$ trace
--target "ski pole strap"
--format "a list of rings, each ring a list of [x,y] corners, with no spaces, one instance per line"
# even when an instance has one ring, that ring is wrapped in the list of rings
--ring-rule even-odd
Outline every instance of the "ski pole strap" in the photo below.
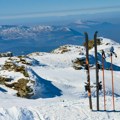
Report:
[[[114,54],[111,52],[110,55],[111,56]]]
[[[115,52],[111,52],[111,57],[114,53],[115,57],[117,57],[117,54]]]
[[[106,57],[105,54],[104,50],[102,50],[102,57],[105,58]]]
[[[97,63],[97,68],[100,69],[101,67],[99,63]]]

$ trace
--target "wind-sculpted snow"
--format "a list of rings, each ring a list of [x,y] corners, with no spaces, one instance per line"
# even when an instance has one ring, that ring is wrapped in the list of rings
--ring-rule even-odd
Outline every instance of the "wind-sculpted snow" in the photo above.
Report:
[[[33,88],[34,94],[31,99],[21,98],[16,96],[16,91],[9,88],[2,84],[0,86],[0,120],[86,120],[109,120],[107,119],[114,120],[120,120],[120,86],[119,82],[120,70],[120,45],[112,40],[104,38],[100,38],[102,43],[98,47],[98,59],[100,64],[102,64],[101,52],[103,48],[106,54],[105,63],[105,76],[106,98],[106,113],[104,110],[104,103],[103,90],[100,91],[100,110],[101,111],[97,112],[96,107],[96,88],[94,83],[96,82],[95,67],[94,48],[90,49],[89,54],[90,52],[89,60],[90,58],[90,77],[92,88],[92,93],[93,111],[89,110],[89,102],[87,93],[84,87],[86,81],[87,83],[87,78],[86,71],[84,66],[82,66],[82,69],[76,70],[73,66],[73,61],[77,58],[81,59],[85,57],[85,48],[82,46],[72,45],[68,45],[62,46],[54,50],[50,53],[35,52],[23,57],[27,61],[22,63],[15,63],[17,64],[25,66],[28,73],[30,79],[34,80],[35,84],[32,88]],[[0,76],[4,75],[5,76],[10,76],[16,80],[16,82],[18,78],[24,77],[22,73],[13,72],[2,70],[2,66],[3,66],[6,60],[7,62],[9,58],[2,57],[0,60]],[[113,54],[113,65],[114,83],[115,105],[115,112],[113,111],[112,102],[112,82],[110,64],[111,66],[110,49],[111,46],[114,46],[114,51],[117,55],[117,59]],[[102,81],[103,77],[102,70],[101,68],[99,71],[99,80]],[[12,62],[19,61],[19,57],[12,57]],[[28,64],[22,64],[26,62]]]
[[[30,71],[31,75],[33,75],[33,77],[36,81],[36,82],[34,90],[34,95],[30,98],[34,99],[43,98],[50,98],[58,96],[61,96],[62,95],[62,91],[52,84],[51,81],[46,80],[40,77],[34,70],[30,69],[29,68],[29,73]]]
[[[39,115],[34,109],[32,110],[30,110],[25,108],[21,108],[11,107],[13,108],[6,109],[0,108],[0,119],[3,120],[45,120],[40,116]]]

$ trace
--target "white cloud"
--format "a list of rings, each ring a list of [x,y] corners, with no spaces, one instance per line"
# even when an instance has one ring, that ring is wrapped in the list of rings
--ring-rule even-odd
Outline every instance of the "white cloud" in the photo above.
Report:
[[[1,15],[0,20],[9,19],[14,19],[29,18],[36,18],[41,17],[56,16],[64,16],[68,15],[83,14],[91,14],[103,12],[116,11],[120,11],[120,6],[111,6],[109,7],[92,8],[80,9],[63,10],[59,11],[40,12],[32,13],[28,13],[13,15],[8,15],[2,16]]]

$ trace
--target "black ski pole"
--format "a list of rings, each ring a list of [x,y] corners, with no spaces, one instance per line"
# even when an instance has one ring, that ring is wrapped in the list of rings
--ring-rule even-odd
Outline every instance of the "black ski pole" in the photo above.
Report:
[[[104,109],[106,112],[106,98],[105,94],[106,94],[105,88],[105,84],[104,73],[104,65],[105,53],[103,49],[102,51],[102,67],[103,79],[103,87],[104,99]]]
[[[97,111],[99,111],[99,74],[98,63],[97,50],[97,32],[98,34],[97,30],[94,35],[94,42],[95,52],[95,56],[96,70],[96,88],[97,102]]]
[[[87,92],[88,90],[89,103],[90,108],[92,111],[92,101],[91,94],[90,81],[90,75],[89,62],[89,53],[88,40],[88,36],[87,32],[85,32],[85,36],[86,46],[86,68],[87,72],[86,70],[87,76],[87,85],[85,87],[87,88],[85,88]]]

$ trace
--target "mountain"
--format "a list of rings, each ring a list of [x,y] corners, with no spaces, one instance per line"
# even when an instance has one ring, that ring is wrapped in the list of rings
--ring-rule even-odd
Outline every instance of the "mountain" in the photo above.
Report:
[[[100,95],[100,109],[99,113],[96,109],[96,91],[95,84],[96,80],[95,69],[95,63],[94,48],[90,49],[89,53],[90,53],[89,57],[91,66],[90,69],[90,77],[92,88],[92,96],[93,108],[92,112],[89,108],[89,102],[87,93],[84,87],[87,80],[87,76],[86,71],[83,65],[81,63],[82,68],[78,70],[74,69],[74,61],[79,58],[79,60],[83,60],[85,57],[85,47],[76,45],[65,45],[58,48],[54,50],[50,53],[44,52],[36,52],[26,55],[21,56],[5,57],[0,57],[0,116],[0,120],[40,120],[38,119],[45,120],[55,120],[53,119],[62,120],[74,120],[78,119],[82,120],[87,119],[93,120],[97,118],[97,120],[106,119],[104,120],[111,119],[120,120],[120,114],[119,112],[120,108],[120,86],[119,82],[120,66],[120,44],[110,39],[99,37],[101,43],[98,47],[98,60],[100,64],[102,60],[101,53],[104,49],[106,56],[104,64],[105,64],[105,77],[106,99],[106,111],[104,111],[104,103],[103,90],[99,91]],[[111,63],[110,50],[111,46],[114,46],[114,52],[117,53],[117,59],[113,54],[113,61],[114,87],[115,107],[115,111],[113,111],[112,100],[112,86],[111,67]],[[101,82],[103,78],[102,67],[99,71],[99,79]]]
[[[120,31],[120,24],[116,24],[108,22],[95,21],[87,20],[86,21],[84,20],[85,21],[80,20],[74,21],[67,26],[79,32],[84,33],[85,31],[89,33],[90,40],[91,39],[93,39],[93,35],[95,31],[98,31],[99,32],[99,36],[105,36],[103,37],[114,39],[115,41],[120,43],[119,36],[119,32],[117,31]]]
[[[1,25],[0,28],[0,52],[4,52],[11,51],[15,55],[29,54],[29,53],[38,51],[45,52],[49,52],[58,47],[66,44],[81,45],[84,43],[84,32],[88,32],[89,34],[89,39],[93,39],[94,32],[97,31],[98,31],[99,36],[103,36],[104,37],[113,39],[117,42],[120,43],[119,37],[120,25],[120,24],[115,24],[108,22],[97,21],[87,20],[77,20],[68,24],[59,26],[57,25],[38,25],[34,26],[14,25]]]
[[[14,53],[16,55],[27,54],[31,52],[40,51],[49,51],[53,50],[53,49],[65,44],[82,44],[83,42],[83,34],[71,28],[62,26],[43,26],[39,25],[35,26],[26,26],[8,25],[3,25],[1,26],[0,27],[0,49],[1,47],[0,52],[10,51]]]

